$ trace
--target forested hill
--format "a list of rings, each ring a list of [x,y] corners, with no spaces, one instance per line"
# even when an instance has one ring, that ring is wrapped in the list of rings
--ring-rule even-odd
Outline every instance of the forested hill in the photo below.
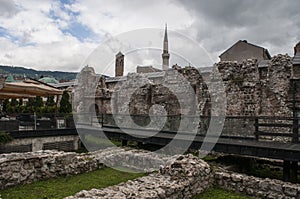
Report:
[[[77,74],[76,72],[70,72],[52,71],[43,71],[31,69],[28,69],[24,67],[7,66],[1,65],[0,66],[0,74],[5,75],[11,74],[15,77],[24,77],[24,75],[29,78],[33,78],[38,79],[42,76],[54,77],[55,78],[60,81],[61,80],[66,80],[64,81],[75,79]]]

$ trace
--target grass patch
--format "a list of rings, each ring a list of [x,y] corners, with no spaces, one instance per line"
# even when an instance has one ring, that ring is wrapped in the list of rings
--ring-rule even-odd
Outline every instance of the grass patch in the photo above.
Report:
[[[121,142],[116,140],[110,140],[99,137],[94,136],[90,135],[85,135],[83,139],[84,139],[84,143],[86,143],[92,148],[98,149],[103,148],[103,149],[108,147],[121,146]]]
[[[244,172],[248,175],[256,176],[262,178],[271,178],[281,180],[283,180],[283,173],[282,169],[278,170],[275,170],[271,168],[267,165],[262,165],[254,164],[248,172]]]
[[[123,172],[109,168],[104,168],[99,170],[74,176],[60,177],[58,178],[35,182],[31,184],[21,185],[3,190],[0,191],[0,194],[3,199],[60,199],[74,194],[82,190],[89,190],[93,188],[103,188],[109,186],[118,184],[122,182],[140,177],[146,175],[139,173],[129,173]]]
[[[240,195],[236,193],[228,191],[225,190],[217,187],[215,187],[208,189],[208,190],[201,194],[195,196],[191,199],[250,199],[250,197]]]
[[[207,155],[201,159],[205,161],[207,162],[210,162],[218,160],[217,159],[217,157],[212,155]]]

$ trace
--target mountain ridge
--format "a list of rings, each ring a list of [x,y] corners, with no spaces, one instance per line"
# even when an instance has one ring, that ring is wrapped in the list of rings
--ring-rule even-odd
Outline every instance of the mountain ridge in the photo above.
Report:
[[[0,65],[0,74],[5,75],[3,76],[11,74],[15,77],[24,77],[24,75],[29,78],[33,78],[38,79],[42,77],[43,76],[52,77],[58,80],[59,81],[69,81],[75,79],[78,73],[79,72],[70,72],[60,71],[54,70],[56,71],[44,70],[37,70],[30,68],[26,68],[22,66],[16,66]]]

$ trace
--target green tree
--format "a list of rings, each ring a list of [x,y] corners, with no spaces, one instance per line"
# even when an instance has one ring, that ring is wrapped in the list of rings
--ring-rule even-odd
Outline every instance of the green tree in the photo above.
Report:
[[[65,114],[73,112],[72,111],[72,106],[71,106],[69,93],[65,90],[63,93],[60,103],[59,112],[61,113],[65,113]]]
[[[28,98],[28,103],[27,101],[26,105],[24,109],[24,113],[33,113],[34,111],[34,107],[33,109],[34,105],[34,101],[36,101],[32,98]]]
[[[11,106],[17,106],[18,105],[18,101],[14,98],[12,99],[11,100]]]
[[[44,104],[43,105],[43,101],[42,97],[38,96],[37,95],[34,101],[34,111],[37,112],[41,112],[42,109]]]
[[[46,106],[55,106],[54,96],[49,96],[47,97]]]
[[[19,107],[23,105],[23,99],[21,97],[18,102]]]
[[[9,99],[6,99],[3,101],[3,105],[2,112],[5,112],[6,114],[9,104],[10,104]]]
[[[55,112],[56,104],[54,100],[54,96],[49,96],[48,95],[47,100],[45,104],[44,111],[46,113],[53,113]]]
[[[18,105],[17,110],[18,113],[22,113],[24,111],[23,100],[21,97],[18,101]]]
[[[12,100],[11,98],[10,107],[10,113],[16,113],[18,109],[18,102],[14,97]]]

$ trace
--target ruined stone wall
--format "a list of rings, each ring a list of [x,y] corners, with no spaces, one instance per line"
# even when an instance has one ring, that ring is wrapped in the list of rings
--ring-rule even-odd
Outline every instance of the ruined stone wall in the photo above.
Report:
[[[73,175],[90,171],[101,168],[105,165],[112,167],[126,167],[141,172],[151,172],[159,170],[159,173],[152,173],[147,176],[113,186],[102,189],[94,189],[87,191],[82,191],[67,199],[80,198],[159,198],[190,198],[195,195],[204,191],[209,187],[215,185],[219,186],[227,190],[233,191],[256,198],[289,198],[300,199],[300,185],[267,178],[265,179],[254,177],[227,171],[223,169],[217,169],[214,172],[207,163],[197,157],[190,155],[167,156],[141,150],[131,150],[120,148],[108,148],[103,150],[92,152],[85,154],[78,154],[69,152],[47,151],[32,152],[19,154],[15,153],[11,154],[0,154],[0,188],[3,189],[14,185],[30,183],[39,180],[57,177],[58,176]]]
[[[95,98],[87,100],[86,111],[93,109],[95,103],[99,108],[99,113],[110,114],[114,113],[114,116],[109,116],[105,119],[108,124],[114,125],[117,114],[130,115],[127,119],[132,120],[143,129],[150,121],[149,115],[201,115],[211,115],[211,101],[212,97],[218,95],[218,91],[212,94],[208,90],[208,85],[212,82],[205,82],[198,70],[192,67],[188,67],[182,68],[174,64],[173,68],[163,72],[148,74],[141,74],[133,73],[118,79],[111,78],[106,80],[102,77],[97,83],[96,88]],[[291,105],[291,87],[292,67],[291,58],[287,55],[278,55],[263,64],[255,59],[250,59],[246,60],[241,63],[235,62],[220,62],[214,65],[213,71],[209,78],[213,81],[215,71],[219,71],[223,83],[225,87],[227,105],[226,116],[292,116]],[[249,119],[241,120],[228,118],[225,123],[223,135],[227,133],[227,128],[230,135],[239,133],[231,131],[232,123],[241,125],[235,129],[243,129],[243,136],[253,136],[254,126],[253,128],[254,120]],[[78,98],[85,96],[91,96],[90,90],[95,87],[95,79],[88,77],[88,74],[94,76],[93,71],[88,68],[84,68],[82,77],[88,78],[88,81],[78,86],[77,90],[82,91]],[[164,130],[169,130],[176,131],[182,118],[174,117],[167,120]],[[203,134],[207,131],[205,129],[210,123],[206,121],[201,121],[200,130]],[[286,132],[290,129],[278,129],[277,132]],[[274,121],[278,123],[287,121]],[[156,108],[160,106],[165,109]],[[139,115],[146,115],[144,118]],[[120,121],[125,119],[119,118]],[[193,96],[189,93],[193,92]],[[298,91],[297,96],[300,96]]]
[[[146,117],[141,119],[141,115],[151,115],[154,117],[175,116],[172,118],[167,118],[167,122],[164,128],[170,130],[171,127],[175,132],[179,125],[178,120],[180,120],[180,115],[198,115],[205,111],[206,105],[204,102],[208,101],[209,96],[206,89],[206,86],[197,70],[191,67],[185,68],[178,68],[165,71],[162,76],[155,76],[150,78],[143,74],[133,73],[128,75],[126,81],[122,81],[115,83],[108,83],[109,87],[114,84],[112,96],[110,100],[111,104],[105,104],[104,106],[106,110],[111,109],[115,115],[128,115],[129,119],[133,118],[138,125],[145,126],[150,120]],[[135,115],[138,118],[135,120]]]
[[[300,199],[300,185],[281,181],[280,180],[268,179],[269,178],[264,179],[256,177],[225,171],[220,172],[216,172],[214,175],[216,185],[217,185],[225,189],[246,195],[256,198],[281,198]]]
[[[300,199],[300,185],[267,178],[265,179],[227,171],[223,169],[218,168],[214,172],[209,165],[197,157],[190,155],[181,155],[170,158],[166,165],[160,168],[158,173],[154,173],[147,176],[116,185],[101,189],[92,189],[88,191],[84,190],[79,192],[73,196],[66,197],[66,199],[87,198],[151,198],[155,199],[164,198],[190,198],[195,195],[203,192],[208,188],[214,185],[216,185],[226,190],[235,192],[255,198],[274,198]]]
[[[291,112],[288,101],[290,98],[290,79],[292,75],[292,67],[291,58],[287,55],[276,55],[267,64],[261,67],[256,59],[248,59],[241,63],[235,62],[218,62],[214,67],[218,69],[225,87],[227,102],[227,115],[236,116],[291,116]],[[179,104],[194,104],[197,97],[197,105],[201,115],[210,114],[209,106],[210,94],[202,77],[196,69],[192,67],[181,68],[176,65],[172,68],[176,71],[168,70],[163,77],[154,79],[148,77],[149,82],[145,82],[145,86],[136,90],[131,98],[130,114],[145,114],[149,113],[149,108],[154,104],[158,104],[165,107],[169,115],[181,113],[177,110],[180,108],[185,112],[180,114],[190,113],[193,108],[183,107],[178,107]],[[122,97],[127,97],[136,81],[143,79],[141,74],[130,74],[127,80],[127,83],[123,83],[122,90],[120,89],[120,94],[115,101],[123,102]],[[182,79],[186,80],[194,90],[195,94],[195,98],[185,101],[185,103],[181,103],[168,87],[176,89],[183,96],[187,94],[189,90],[182,82]],[[118,91],[113,83],[108,83],[110,93]],[[117,107],[125,108],[125,105],[116,103]],[[110,110],[109,104],[105,104],[106,109]],[[180,74],[182,78],[179,78]]]
[[[235,115],[250,116],[254,115],[271,116],[291,116],[291,111],[288,107],[289,91],[292,66],[291,59],[288,55],[278,55],[273,57],[267,65],[260,67],[256,60],[249,59],[241,63],[233,62],[220,62],[216,64],[216,66],[220,72],[226,89],[227,99],[227,115]]]
[[[111,167],[126,167],[141,172],[150,172],[159,168],[159,165],[163,165],[165,161],[169,159],[170,157],[157,154],[145,151],[137,150],[127,150],[119,148],[109,148],[102,150],[84,154],[79,154],[72,152],[67,152],[51,151],[47,150],[34,152],[20,153],[0,154],[0,189],[2,189],[20,184],[26,184],[41,180],[68,175],[74,175],[91,171],[104,167],[104,165]]]
[[[291,58],[287,55],[278,55],[273,57],[267,67],[267,72],[266,77],[259,80],[260,86],[260,110],[258,113],[259,115],[272,116],[292,116],[291,109],[287,107],[291,104],[287,101],[291,99],[288,92],[291,86],[290,83],[290,79],[292,76],[292,65]]]
[[[159,78],[154,79],[146,77],[142,74],[129,74],[126,81],[119,83],[113,92],[116,92],[114,101],[115,100],[117,111],[119,114],[125,113],[129,110],[130,114],[137,115],[149,114],[149,108],[155,104],[163,106],[165,108],[167,115],[189,114],[191,115],[195,113],[197,102],[195,102],[197,96],[199,102],[203,97],[203,91],[201,77],[197,70],[191,67],[183,69],[165,71],[165,75]],[[123,102],[130,98],[129,106]],[[190,94],[196,91],[196,97]],[[195,103],[195,106],[190,107]]]
[[[85,198],[104,198],[108,199],[113,198],[124,198],[141,199],[150,198],[157,199],[161,198],[180,199],[188,199],[197,194],[201,193],[211,186],[213,181],[212,172],[209,165],[203,161],[191,155],[187,155],[185,156],[180,156],[174,160],[172,160],[164,167],[160,169],[159,173],[150,174],[149,176],[143,177],[113,186],[102,189],[94,189],[87,191],[81,191],[74,196],[66,197],[66,199]]]
[[[75,153],[60,152],[54,151],[40,151],[36,152],[21,153],[1,154],[0,157],[0,189],[20,184],[25,184],[33,182],[39,180],[51,178],[64,175],[73,175],[97,169],[103,167],[103,165],[99,165],[96,159],[91,158],[87,155],[79,155]]]
[[[257,91],[259,89],[257,85],[259,84],[257,65],[256,60],[247,60],[247,62],[240,63],[234,62],[220,62],[214,67],[217,67],[221,75],[223,83],[224,83],[227,100],[227,115],[231,115],[235,116],[242,115],[254,115],[258,112],[259,104],[257,103],[258,95]]]

